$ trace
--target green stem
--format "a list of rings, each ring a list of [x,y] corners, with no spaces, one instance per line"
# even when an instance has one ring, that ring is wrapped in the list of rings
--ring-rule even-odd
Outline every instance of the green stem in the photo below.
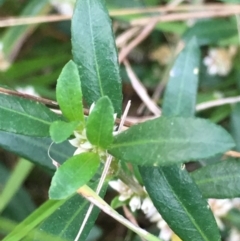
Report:
[[[8,204],[9,202],[19,189],[19,188],[22,184],[34,166],[31,162],[27,161],[24,159],[20,159],[17,164],[10,177],[0,195],[0,201],[1,199],[0,206],[0,213],[3,211]]]
[[[95,205],[107,214],[112,217],[116,220],[121,223],[128,228],[140,236],[148,241],[164,241],[144,230],[136,226],[117,212],[110,206],[100,197],[88,186],[86,184],[76,191],[80,194],[85,198]]]

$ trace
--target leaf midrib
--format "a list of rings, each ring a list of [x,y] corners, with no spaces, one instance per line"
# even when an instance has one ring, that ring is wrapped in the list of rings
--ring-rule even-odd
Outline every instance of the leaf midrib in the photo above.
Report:
[[[178,197],[175,193],[175,191],[166,178],[164,174],[165,173],[161,171],[163,175],[162,175],[165,180],[165,181],[169,187],[169,189],[171,189],[173,194],[178,201],[181,205],[187,215],[191,221],[192,223],[196,228],[204,239],[204,240],[209,241],[209,240],[204,234],[197,223],[196,223],[194,218],[192,218],[192,217],[188,212],[184,204]]]
[[[93,49],[94,59],[96,69],[98,80],[100,92],[101,96],[104,96],[104,92],[102,87],[102,83],[101,79],[100,72],[97,59],[96,53],[95,40],[94,42],[93,31],[92,20],[90,12],[90,0],[87,0],[88,11],[88,15],[90,24],[89,24],[91,35],[91,40]]]
[[[22,112],[17,111],[9,108],[5,108],[2,106],[1,105],[0,109],[2,109],[8,112],[17,114],[21,116],[26,117],[33,120],[40,122],[44,124],[49,125],[51,124],[51,122],[45,121],[42,119],[37,118],[31,115],[28,115]]]
[[[111,145],[110,148],[111,149],[122,147],[128,147],[136,145],[153,144],[171,143],[172,144],[185,144],[188,142],[181,140],[183,139],[171,139],[170,141],[166,141],[166,139],[157,140],[145,139],[147,140],[136,141],[124,143],[116,144]],[[204,140],[204,142],[202,141],[190,141],[192,142],[187,141],[191,144],[195,143],[194,144],[194,145],[197,144],[205,143],[205,145],[209,145],[218,143],[221,144],[225,144],[226,142],[217,141],[209,142],[208,142]]]

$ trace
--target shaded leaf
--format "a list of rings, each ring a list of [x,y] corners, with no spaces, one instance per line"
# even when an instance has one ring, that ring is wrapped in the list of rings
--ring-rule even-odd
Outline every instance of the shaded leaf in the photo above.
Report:
[[[103,0],[78,0],[76,3],[75,9],[72,20],[72,51],[74,60],[78,67],[81,79],[84,98],[89,106],[103,96],[108,96],[111,100],[113,104],[115,112],[119,115],[121,114],[122,99],[121,82],[119,74],[118,59],[109,16]]]
[[[66,200],[48,200],[42,205],[28,216],[25,220],[18,224],[16,228],[3,239],[5,241],[20,240],[24,237],[29,234],[29,232],[35,228],[38,225],[52,213],[62,205]]]
[[[186,171],[185,168],[181,168],[177,165],[159,168],[149,167],[140,167],[140,170],[144,170],[144,172],[141,171],[143,179],[150,196],[155,198],[152,200],[155,206],[159,211],[164,219],[179,237],[184,237],[183,241],[220,241],[220,237],[216,223],[211,212],[209,212],[208,205],[196,188],[190,176],[185,175]],[[176,178],[171,177],[174,176],[182,182],[176,182]],[[196,195],[192,196],[192,191]]]
[[[167,215],[166,221],[175,233],[179,235],[182,240],[189,240],[189,237],[194,237],[194,240],[203,240],[205,235],[210,241],[212,236],[219,238],[219,231],[210,210],[206,210],[206,202],[203,198],[196,184],[192,180],[188,172],[182,169],[183,166],[179,165],[171,165],[173,166],[145,168],[140,168],[140,172],[144,178],[144,185],[159,212],[165,216]],[[188,117],[194,116],[198,82],[198,70],[200,55],[198,47],[195,39],[193,39],[178,56],[174,64],[164,97],[163,112],[164,116],[182,116]],[[207,219],[212,228],[211,232],[205,232],[206,226],[207,225],[202,221]],[[169,214],[167,211],[170,203],[179,208],[177,211],[172,210]],[[153,178],[158,176],[159,173],[165,173],[159,180]],[[167,189],[166,193],[162,191],[160,192],[155,192],[156,189],[163,190]],[[200,208],[194,209],[193,206],[200,203]],[[179,223],[175,221],[180,219],[183,222]],[[184,195],[180,190],[186,190]],[[204,212],[202,212],[201,207],[204,207]],[[189,225],[182,225],[182,223],[187,224]],[[157,186],[153,185],[157,182]]]
[[[237,34],[237,25],[235,19],[209,19],[211,20],[207,20],[199,21],[187,30],[183,36],[183,41],[187,42],[195,36],[199,45],[205,45],[218,42],[219,40],[228,38],[232,36]]]
[[[110,146],[109,151],[111,154],[124,161],[135,163],[139,165],[167,165],[179,162],[185,162],[213,156],[219,153],[223,153],[234,147],[234,142],[229,134],[222,128],[206,120],[197,118],[167,117],[163,117],[145,122],[134,126],[116,136],[113,144]]]
[[[0,114],[1,118],[0,125],[0,130],[31,136],[38,136],[40,137],[49,136],[49,127],[52,122],[60,119],[60,117],[56,114],[51,111],[46,107],[40,103],[13,96],[8,95],[0,94]]]
[[[57,100],[63,114],[68,120],[73,121],[80,121],[84,123],[84,117],[82,99],[82,93],[80,79],[78,71],[76,64],[72,61],[70,60],[64,67],[57,81],[57,85],[56,90]]]
[[[200,53],[198,45],[194,37],[186,46],[184,50],[178,56],[170,73],[170,77],[166,89],[164,96],[163,107],[163,116],[173,116],[190,117],[194,115],[195,111],[195,105],[198,83],[198,78],[200,59]]]
[[[202,193],[205,198],[217,198],[222,199],[229,198],[240,197],[240,174],[239,176],[240,170],[240,162],[237,160],[225,160],[216,164],[208,165],[197,170],[191,173],[191,176],[198,186]]]
[[[71,241],[75,239],[79,230],[81,224],[86,215],[88,209],[90,204],[88,201],[79,195],[75,195],[69,199],[65,202],[53,213],[42,223],[38,229],[41,235],[42,232],[54,235],[65,240]],[[93,226],[97,217],[99,213],[99,209],[95,207],[92,212],[90,216],[78,241],[83,241],[87,238],[88,234]],[[102,197],[105,195],[107,188],[106,182],[99,195]],[[92,188],[96,189],[98,181],[94,181],[96,182],[89,184]],[[34,240],[38,241],[38,236],[37,234]]]
[[[24,187],[20,187],[22,188],[19,188],[15,195],[12,199],[8,204],[8,206],[2,211],[1,215],[10,219],[13,220],[20,222],[21,221],[25,218],[32,212],[34,211],[35,207],[35,206],[29,194]],[[4,165],[0,163],[0,176],[1,194],[3,188],[7,182],[10,177],[11,173],[8,171]]]
[[[53,122],[50,127],[50,133],[52,140],[56,143],[60,143],[64,141],[70,137],[73,132],[77,127],[79,124],[79,122],[69,122],[69,123],[61,121],[55,121],[57,122]]]
[[[41,166],[50,170],[54,170],[56,169],[48,155],[48,150],[52,142],[51,138],[33,137],[0,131],[0,146],[5,149],[12,152],[33,162],[36,164]],[[49,151],[51,157],[59,163],[62,164],[66,160],[73,155],[75,148],[67,141],[57,145],[53,144]]]
[[[68,197],[74,193],[79,188],[90,180],[96,172],[100,164],[100,160],[99,156],[95,153],[81,153],[70,158],[62,165],[58,168],[52,180],[51,185],[49,191],[49,195],[50,199],[63,199]]]
[[[236,104],[233,108],[231,116],[231,132],[234,139],[236,143],[236,148],[239,152],[240,150],[240,104],[238,104],[240,103]]]
[[[110,100],[106,95],[105,97],[101,97],[96,103],[87,120],[86,130],[86,134],[88,139],[91,143],[92,144],[103,148],[107,148],[113,141],[114,114],[114,110],[112,104]]]

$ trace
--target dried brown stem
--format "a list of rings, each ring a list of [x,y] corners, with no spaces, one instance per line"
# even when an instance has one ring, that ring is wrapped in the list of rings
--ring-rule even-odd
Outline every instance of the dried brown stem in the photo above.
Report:
[[[133,20],[129,23],[133,26],[139,26],[143,25],[144,26],[150,22],[148,21],[153,21],[154,19],[157,23],[160,22],[165,22],[182,21],[192,19],[212,18],[225,17],[233,15],[240,14],[240,6],[238,6],[234,9],[228,10],[216,10],[204,12],[205,11],[200,12],[180,13],[176,13],[168,14],[161,16],[153,17],[141,18],[134,20]]]
[[[36,97],[31,95],[25,94],[12,90],[7,89],[0,87],[0,93],[10,95],[17,96],[22,98],[31,100],[42,103],[43,104],[54,109],[59,109],[59,106],[57,102],[47,99],[40,97]],[[125,121],[124,124],[125,127],[129,127],[133,125],[134,124],[128,121]],[[89,109],[84,108],[84,113],[85,115],[89,115]],[[116,117],[115,123],[119,125],[121,121],[121,119],[117,118]]]
[[[118,10],[114,10],[110,11],[110,16],[114,17],[117,16],[121,16],[137,14],[158,13],[178,12],[189,11],[198,11],[196,12],[202,11],[206,12],[207,11],[226,11],[233,12],[229,15],[235,15],[234,11],[238,8],[240,7],[239,5],[235,4],[209,4],[205,5],[191,5],[169,6],[165,6],[146,8],[142,9],[142,8]],[[72,16],[70,15],[47,15],[47,16],[25,17],[14,17],[2,18],[0,21],[0,27],[8,27],[13,26],[33,24],[37,24],[51,22],[63,21],[70,20]]]

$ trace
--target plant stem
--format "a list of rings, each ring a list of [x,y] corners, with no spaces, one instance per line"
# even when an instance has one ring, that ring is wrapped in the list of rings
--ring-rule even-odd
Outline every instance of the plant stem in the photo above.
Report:
[[[98,207],[107,214],[112,217],[116,220],[121,223],[128,228],[140,236],[148,241],[164,241],[144,230],[138,227],[133,224],[128,220],[118,213],[110,206],[100,197],[89,187],[90,186],[85,185],[80,188],[79,188],[77,192],[92,203]]]

